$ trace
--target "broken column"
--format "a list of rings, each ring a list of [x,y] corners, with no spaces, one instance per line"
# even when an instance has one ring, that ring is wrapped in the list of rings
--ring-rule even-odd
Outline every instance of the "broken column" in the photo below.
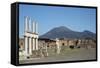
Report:
[[[60,49],[61,51],[59,40],[60,39],[56,38],[56,44],[57,50],[57,54],[60,54]]]

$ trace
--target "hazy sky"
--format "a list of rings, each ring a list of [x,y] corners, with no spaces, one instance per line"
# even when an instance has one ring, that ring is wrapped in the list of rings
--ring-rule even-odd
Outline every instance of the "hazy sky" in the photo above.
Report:
[[[20,38],[23,34],[24,36],[24,18],[25,16],[29,16],[30,18],[38,23],[38,27],[39,35],[41,35],[47,32],[52,29],[52,28],[61,26],[65,26],[70,29],[75,31],[79,31],[81,32],[85,30],[88,30],[95,33],[96,29],[95,27],[96,25],[96,9],[92,8],[84,8],[68,7],[57,7],[47,6],[31,5],[26,5],[20,4],[19,7],[19,32]]]

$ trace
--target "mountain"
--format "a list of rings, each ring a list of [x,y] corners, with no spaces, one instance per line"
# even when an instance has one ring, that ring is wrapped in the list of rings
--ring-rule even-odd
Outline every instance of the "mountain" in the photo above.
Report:
[[[86,30],[82,32],[80,32],[74,31],[64,26],[59,26],[61,27],[57,27],[52,29],[46,33],[40,36],[40,38],[47,38],[51,39],[60,38],[64,38],[77,39],[85,39],[86,38],[91,39],[95,39],[96,37],[95,33],[91,32],[87,30]]]

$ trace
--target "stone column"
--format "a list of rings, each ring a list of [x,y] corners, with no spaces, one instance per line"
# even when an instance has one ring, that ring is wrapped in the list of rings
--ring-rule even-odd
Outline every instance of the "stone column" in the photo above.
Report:
[[[29,17],[27,15],[25,18],[25,30],[26,32],[29,31]]]
[[[27,31],[28,27],[28,17],[25,17],[25,31]]]
[[[47,47],[48,43],[47,42],[45,46],[46,52],[46,56],[48,56],[48,51]]]
[[[32,31],[34,34],[35,32],[35,24],[33,20]]]
[[[78,43],[78,45],[81,45],[81,40],[79,38]]]
[[[28,22],[29,26],[28,24],[29,28],[29,30],[28,28],[29,32],[32,32],[31,20],[31,18],[29,18],[29,24]]]
[[[36,33],[38,33],[38,24],[36,22]]]
[[[32,48],[34,52],[35,48],[35,39],[33,37],[32,39],[33,45],[32,43],[33,48]]]
[[[29,38],[29,55],[32,55],[32,42],[30,41],[32,41],[30,36]]]
[[[61,53],[60,52],[60,46],[59,41],[60,40],[56,39],[56,43],[57,49],[57,54]]]
[[[36,50],[38,50],[38,38],[36,38]]]
[[[25,37],[25,53],[27,57],[28,55],[28,37],[25,36],[24,39]]]

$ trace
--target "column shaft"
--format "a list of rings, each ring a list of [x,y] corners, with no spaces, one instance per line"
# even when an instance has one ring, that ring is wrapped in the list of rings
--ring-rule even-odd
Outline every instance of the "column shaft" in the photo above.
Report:
[[[57,54],[61,53],[60,52],[60,48],[59,41],[57,38],[56,42],[57,50]]]
[[[27,57],[28,54],[28,37],[25,37],[25,53]]]
[[[36,33],[38,33],[38,24],[36,22]]]
[[[33,41],[32,47],[33,45],[33,52],[35,49],[35,40],[36,39],[32,38],[32,43]]]
[[[31,33],[32,29],[31,22],[31,17],[29,20],[29,30]]]
[[[36,50],[38,50],[38,38],[36,38]]]
[[[35,32],[35,24],[33,20],[33,25],[32,26],[33,30],[32,30],[34,34]]]
[[[30,37],[29,40],[29,55],[32,55],[32,42],[30,41],[32,41]]]

